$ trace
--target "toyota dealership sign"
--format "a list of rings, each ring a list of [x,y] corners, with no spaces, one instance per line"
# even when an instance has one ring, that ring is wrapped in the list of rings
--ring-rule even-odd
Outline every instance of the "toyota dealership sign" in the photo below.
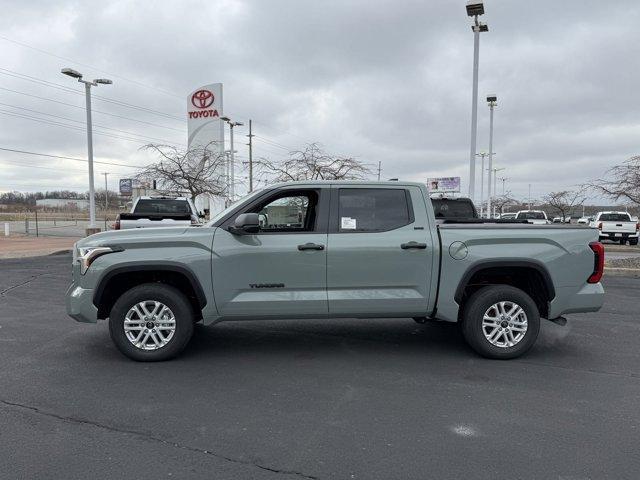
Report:
[[[224,151],[224,123],[219,118],[223,116],[222,103],[222,83],[214,83],[197,88],[187,96],[188,148],[208,146],[211,150],[219,149],[220,152]]]

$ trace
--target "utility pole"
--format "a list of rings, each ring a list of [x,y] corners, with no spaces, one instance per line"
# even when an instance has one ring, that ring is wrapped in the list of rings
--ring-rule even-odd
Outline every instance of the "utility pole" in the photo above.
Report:
[[[253,171],[252,148],[252,139],[254,135],[252,133],[252,121],[253,120],[249,119],[249,133],[247,136],[249,139],[249,143],[247,144],[249,148],[249,193],[253,192]]]
[[[528,186],[528,210],[531,210],[531,183],[529,183]]]
[[[91,87],[101,84],[107,85],[114,83],[108,79],[95,79],[92,81],[84,80],[81,73],[69,68],[62,68],[61,73],[76,79],[85,86],[85,93],[86,109],[88,161],[89,177],[89,207],[90,221],[86,232],[88,236],[100,230],[96,224],[95,197],[93,158],[92,127],[91,102]]]
[[[505,168],[493,168],[493,188],[495,193],[497,190],[496,186],[497,180],[497,172],[500,171],[505,170]],[[495,213],[495,205],[493,214],[495,218],[496,211]],[[489,174],[489,184],[491,181],[490,175]],[[488,208],[488,212],[491,213],[491,211],[489,207]]]
[[[469,196],[473,202],[475,199],[475,161],[477,134],[477,108],[478,86],[479,50],[479,32],[488,32],[488,26],[478,21],[478,16],[485,14],[484,13],[483,1],[468,1],[466,5],[466,9],[468,17],[474,17],[474,24],[472,28],[474,35],[473,79],[472,84],[472,107],[471,130],[470,152],[469,163]]]
[[[377,180],[380,181],[381,175],[381,161],[378,162],[378,167]]]

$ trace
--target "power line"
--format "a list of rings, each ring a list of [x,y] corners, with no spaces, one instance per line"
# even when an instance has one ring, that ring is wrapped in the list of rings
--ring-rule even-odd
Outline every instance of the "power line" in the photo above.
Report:
[[[18,153],[53,158],[85,162],[89,161],[86,159],[77,158],[65,156],[49,154],[9,148],[4,147],[0,147],[0,150],[14,153]],[[102,164],[107,165],[120,166],[132,168],[145,168],[144,166],[136,165],[129,165],[120,163],[100,161],[94,161],[94,163]]]
[[[150,88],[170,96],[178,98],[182,98],[172,93],[156,87],[122,76],[103,70],[91,65],[82,63],[69,58],[58,55],[22,42],[11,39],[0,34],[0,38],[4,40],[26,48],[28,48],[43,54],[74,63],[81,66],[87,67],[99,72],[105,73],[116,78],[118,78],[143,87],[146,89]]]
[[[98,110],[92,109],[92,113],[97,113],[144,124],[161,128],[172,130],[177,132],[186,133],[186,129],[181,129],[162,125],[155,123],[115,114]],[[4,87],[0,87],[0,90],[2,90],[38,99],[79,109],[86,110],[86,107],[64,102],[19,91],[10,89]]]
[[[82,124],[86,124],[84,120],[78,120],[67,117],[51,114],[37,110],[27,108],[20,106],[13,105],[0,102],[0,105],[27,111],[43,115],[61,119]],[[102,129],[114,131],[126,134],[127,135],[135,136],[152,140],[155,140],[167,143],[167,140],[155,137],[148,136],[127,131],[105,126],[93,123],[93,128],[102,128]],[[183,144],[179,144],[175,144],[177,145],[186,146]],[[15,113],[21,113],[20,111]]]
[[[28,81],[52,88],[75,94],[84,96],[84,93],[77,89],[31,76],[0,67],[0,74],[6,75],[15,78]],[[174,119],[180,121],[184,121],[183,117],[178,116],[140,106],[94,94],[92,98],[98,99],[104,102],[113,104],[161,116],[165,118]]]
[[[0,110],[0,114],[26,119],[45,124],[63,127],[80,132],[86,132],[86,128],[75,125],[72,125],[42,118],[30,116],[25,114],[21,114],[4,110]],[[144,144],[140,138],[132,138],[105,132],[94,132],[94,134],[117,139],[129,141],[142,145]]]

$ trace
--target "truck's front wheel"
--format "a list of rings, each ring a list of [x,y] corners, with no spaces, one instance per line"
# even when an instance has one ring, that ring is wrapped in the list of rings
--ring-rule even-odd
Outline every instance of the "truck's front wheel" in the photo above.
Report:
[[[501,359],[510,359],[522,355],[532,347],[538,336],[540,324],[540,317],[538,309],[534,301],[522,290],[506,285],[497,285],[482,288],[474,293],[464,305],[462,330],[467,343],[478,353],[488,358]]]
[[[192,308],[187,299],[180,291],[173,287],[157,283],[138,285],[124,293],[115,303],[110,313],[109,324],[111,338],[119,350],[131,359],[139,361],[157,361],[166,360],[176,356],[185,348],[193,333],[194,324]]]

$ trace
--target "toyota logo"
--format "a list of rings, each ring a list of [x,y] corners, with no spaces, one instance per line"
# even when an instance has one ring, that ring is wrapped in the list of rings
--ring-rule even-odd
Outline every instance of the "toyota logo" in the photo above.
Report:
[[[203,109],[209,107],[213,104],[214,100],[214,96],[212,92],[208,90],[198,90],[191,96],[191,101],[194,107]]]

